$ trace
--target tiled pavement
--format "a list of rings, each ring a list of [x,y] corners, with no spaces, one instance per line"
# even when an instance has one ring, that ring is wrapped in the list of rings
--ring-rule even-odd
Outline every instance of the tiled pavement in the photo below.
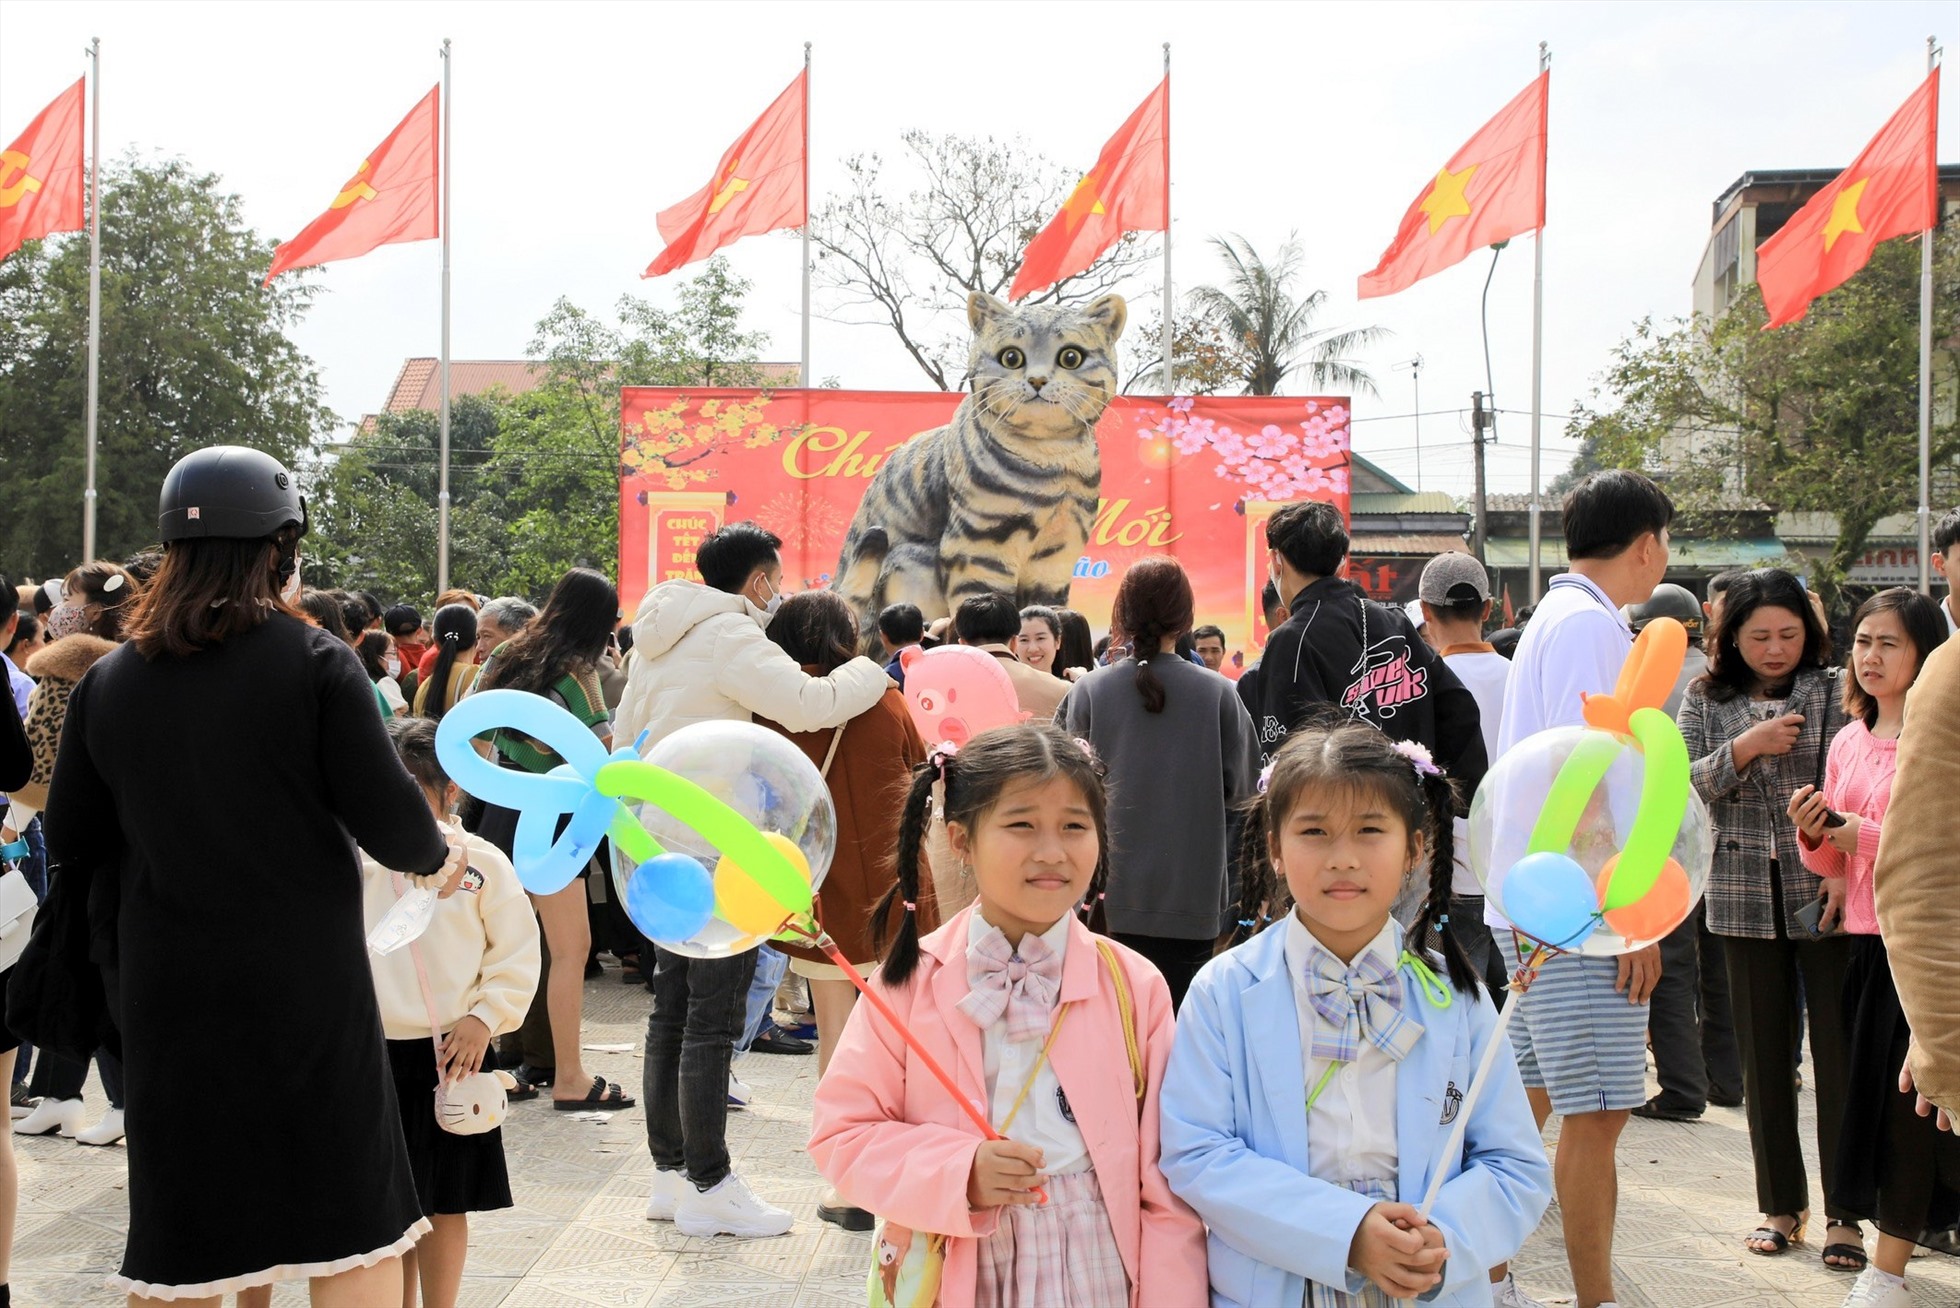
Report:
[[[763,1197],[793,1208],[799,1220],[792,1235],[767,1241],[691,1239],[643,1217],[648,1166],[640,1110],[594,1120],[553,1112],[542,1100],[518,1107],[505,1135],[517,1208],[476,1219],[462,1303],[467,1308],[676,1308],[841,1308],[863,1304],[869,1238],[823,1225],[813,1215],[823,1187],[803,1151],[815,1066],[811,1058],[755,1056],[744,1060],[739,1073],[758,1091],[755,1107],[730,1119],[730,1146],[742,1173]],[[1738,1240],[1755,1219],[1748,1140],[1740,1111],[1715,1110],[1695,1126],[1633,1122],[1621,1144],[1621,1214],[1615,1257],[1624,1308],[1838,1307],[1850,1278],[1823,1270],[1816,1256],[1821,1229],[1814,1228],[1811,1246],[1774,1259],[1748,1255]],[[22,1192],[11,1285],[21,1305],[108,1305],[118,1302],[102,1282],[119,1257],[125,1215],[123,1150],[90,1149],[62,1139],[16,1139]],[[588,1052],[592,1069],[636,1088],[647,993],[622,986],[611,970],[587,986],[587,1045],[629,1045],[630,1052]],[[1556,1207],[1518,1260],[1524,1288],[1549,1303],[1571,1302]],[[1936,1257],[1916,1261],[1910,1270],[1920,1308],[1960,1304],[1960,1262]],[[280,1306],[304,1303],[302,1287],[286,1285],[274,1298]]]

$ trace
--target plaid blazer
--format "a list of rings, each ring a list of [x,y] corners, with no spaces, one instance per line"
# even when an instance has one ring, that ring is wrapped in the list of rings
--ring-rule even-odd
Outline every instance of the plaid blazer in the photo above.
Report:
[[[1708,926],[1714,934],[1763,939],[1810,939],[1794,913],[1819,895],[1819,879],[1801,863],[1796,830],[1786,813],[1790,794],[1805,784],[1821,784],[1829,742],[1848,720],[1842,707],[1839,669],[1805,669],[1796,676],[1785,711],[1805,716],[1796,746],[1786,755],[1759,757],[1740,776],[1735,769],[1732,741],[1756,724],[1747,695],[1720,702],[1707,698],[1698,682],[1683,699],[1678,722],[1690,756],[1692,784],[1709,807],[1715,848],[1705,898]],[[1777,921],[1773,883],[1780,885],[1782,920]]]

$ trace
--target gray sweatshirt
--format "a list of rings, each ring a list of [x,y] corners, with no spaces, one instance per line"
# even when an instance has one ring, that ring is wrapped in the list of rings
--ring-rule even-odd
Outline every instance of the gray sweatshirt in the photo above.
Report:
[[[1151,661],[1167,695],[1162,713],[1147,713],[1136,685],[1138,665],[1133,658],[1093,671],[1073,686],[1057,712],[1056,723],[1090,742],[1108,770],[1111,852],[1106,911],[1109,931],[1177,939],[1209,939],[1220,933],[1228,908],[1227,808],[1253,793],[1262,762],[1254,725],[1229,678],[1164,653]]]

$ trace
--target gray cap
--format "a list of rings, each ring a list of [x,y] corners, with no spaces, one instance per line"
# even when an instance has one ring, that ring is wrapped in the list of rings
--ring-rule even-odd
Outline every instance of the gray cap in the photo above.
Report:
[[[1471,600],[1484,601],[1490,598],[1489,580],[1484,565],[1469,554],[1453,551],[1435,556],[1425,565],[1419,582],[1418,595],[1422,601],[1439,606]]]

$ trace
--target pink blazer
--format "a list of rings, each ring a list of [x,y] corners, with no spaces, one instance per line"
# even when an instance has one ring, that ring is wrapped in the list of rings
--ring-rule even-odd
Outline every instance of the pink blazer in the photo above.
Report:
[[[1081,1126],[1131,1286],[1130,1308],[1202,1308],[1209,1300],[1204,1227],[1194,1212],[1171,1193],[1159,1167],[1159,1090],[1171,1049],[1173,1018],[1167,986],[1150,962],[1119,944],[1113,947],[1132,995],[1148,1088],[1138,1104],[1114,995],[1092,934],[1072,920],[1059,997],[1062,1003],[1083,1001],[1055,1043],[1049,1058]],[[965,1196],[973,1158],[984,1138],[869,1003],[857,1004],[816,1094],[809,1151],[818,1168],[849,1203],[919,1231],[949,1236],[939,1302],[945,1308],[971,1308],[976,1290],[976,1241],[994,1232],[1000,1210],[971,1210]],[[966,960],[970,907],[924,939],[919,967],[902,990],[885,992],[894,1010],[976,1105],[986,1103],[981,1031],[955,1007],[969,991]]]

